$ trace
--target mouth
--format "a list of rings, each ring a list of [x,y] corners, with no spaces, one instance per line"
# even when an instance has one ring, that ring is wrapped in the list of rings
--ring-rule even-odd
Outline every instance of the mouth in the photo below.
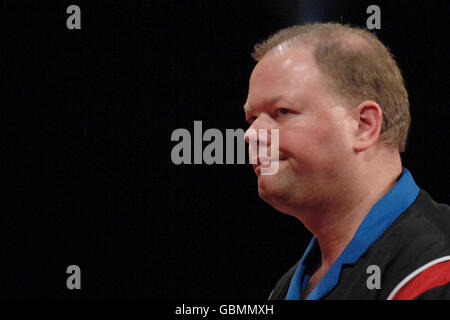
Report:
[[[258,158],[257,163],[252,165],[256,174],[259,176],[261,171],[261,168],[270,168],[273,162],[277,162],[279,163],[283,162],[287,160],[287,157],[281,157],[278,159],[262,158]]]

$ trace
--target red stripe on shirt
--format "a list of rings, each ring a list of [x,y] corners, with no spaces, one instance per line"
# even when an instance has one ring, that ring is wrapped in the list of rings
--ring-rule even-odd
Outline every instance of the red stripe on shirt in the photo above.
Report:
[[[391,300],[411,300],[416,298],[427,291],[434,288],[445,285],[450,282],[450,260],[444,261],[431,266],[421,272],[406,283],[395,295]]]

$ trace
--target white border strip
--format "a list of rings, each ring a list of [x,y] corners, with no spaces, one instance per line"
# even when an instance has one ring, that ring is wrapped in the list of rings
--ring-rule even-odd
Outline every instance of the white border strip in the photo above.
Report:
[[[404,286],[413,278],[423,271],[432,266],[441,262],[450,260],[450,256],[445,256],[434,260],[424,265],[410,274],[401,281],[393,290],[389,295],[386,300],[392,300],[392,299],[398,292]]]

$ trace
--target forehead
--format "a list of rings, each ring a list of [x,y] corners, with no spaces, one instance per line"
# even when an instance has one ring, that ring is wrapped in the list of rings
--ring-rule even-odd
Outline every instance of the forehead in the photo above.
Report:
[[[258,62],[254,69],[250,78],[248,99],[246,104],[247,108],[266,102],[277,100],[281,97],[291,100],[296,100],[306,94],[314,92],[316,95],[318,90],[323,90],[325,79],[319,70],[316,64],[313,56],[310,50],[306,48],[289,48],[283,51],[277,51],[270,53]]]

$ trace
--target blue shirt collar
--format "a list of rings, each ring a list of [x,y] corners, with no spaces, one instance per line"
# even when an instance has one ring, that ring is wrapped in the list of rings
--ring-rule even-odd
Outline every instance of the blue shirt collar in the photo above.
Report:
[[[319,283],[307,298],[307,300],[313,300],[320,299],[328,293],[337,285],[343,264],[354,264],[382,234],[400,215],[404,211],[414,202],[419,192],[419,188],[414,181],[410,172],[405,168],[403,168],[402,175],[394,187],[381,199],[373,206],[360,225],[352,239]],[[306,265],[305,263],[309,254],[317,244],[317,239],[313,237],[300,261],[291,281],[286,300],[299,300],[304,292],[309,276],[305,274]]]

